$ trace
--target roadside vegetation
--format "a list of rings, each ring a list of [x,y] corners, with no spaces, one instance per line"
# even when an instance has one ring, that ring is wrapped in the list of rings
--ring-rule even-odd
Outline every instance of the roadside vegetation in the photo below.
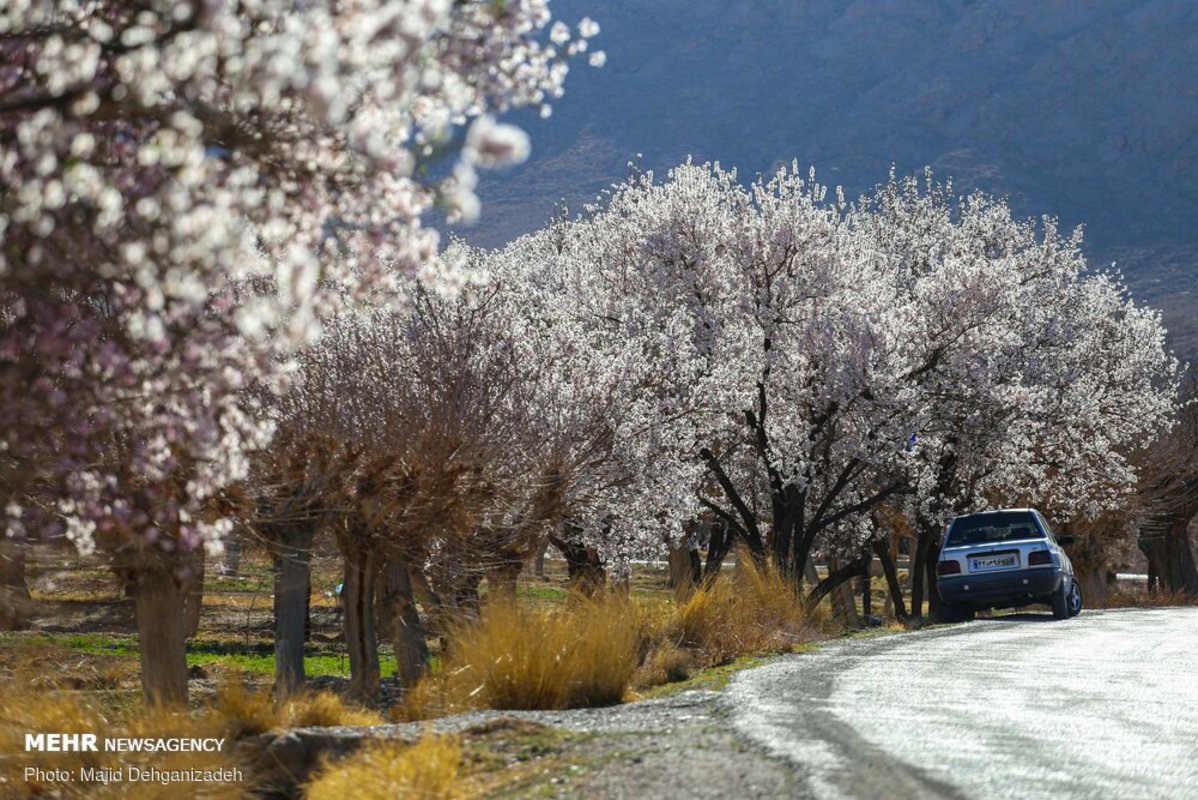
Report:
[[[425,720],[460,711],[487,709],[559,709],[618,703],[691,688],[719,689],[736,670],[757,664],[771,653],[802,651],[820,641],[856,630],[830,596],[806,611],[789,584],[770,563],[760,564],[743,550],[712,579],[671,585],[668,566],[639,566],[623,589],[590,590],[569,578],[565,561],[549,559],[543,576],[523,575],[511,595],[480,586],[480,613],[463,615],[428,637],[429,667],[414,686],[404,692],[391,669],[384,669],[381,702],[370,708],[347,699],[350,665],[339,634],[340,613],[332,590],[339,576],[334,559],[316,559],[308,665],[313,687],[280,697],[273,695],[270,649],[269,558],[252,549],[242,556],[240,577],[229,581],[210,567],[201,626],[189,644],[193,708],[188,712],[144,708],[139,687],[139,656],[129,601],[113,591],[90,591],[98,577],[87,565],[69,569],[51,559],[35,559],[30,574],[38,630],[0,633],[0,714],[4,753],[21,752],[21,737],[30,730],[105,730],[111,735],[223,736],[235,742],[290,728]],[[308,781],[284,792],[290,796],[332,796],[348,783],[361,788],[356,796],[369,797],[366,771],[430,797],[484,797],[544,781],[572,767],[549,731],[507,724],[450,738],[429,735],[417,745],[384,743],[343,760],[330,760],[313,770]],[[246,786],[271,785],[272,776],[255,774],[256,763],[239,749],[187,764],[238,767],[246,777],[236,786],[210,787],[210,796],[239,796]],[[870,580],[870,610],[877,619],[864,633],[904,630],[882,575]],[[1152,593],[1120,581],[1110,599],[1120,605],[1181,604],[1193,601],[1183,594]],[[146,756],[128,762],[103,753],[97,760],[40,756],[38,762],[75,766],[162,765],[174,762]],[[18,784],[22,796],[85,796],[81,788],[35,781]],[[837,603],[852,603],[858,626],[866,619],[860,584]],[[908,602],[910,574],[900,559],[899,579]],[[118,792],[99,783],[87,790],[99,797]],[[6,775],[31,760],[7,760]],[[395,663],[385,649],[380,663]]]
[[[648,696],[668,686],[717,688],[732,672],[767,654],[793,650],[829,636],[835,628],[825,607],[804,614],[777,572],[746,557],[728,566],[714,582],[677,593],[666,585],[666,570],[643,568],[625,592],[569,590],[562,562],[550,561],[546,577],[521,580],[514,597],[484,595],[480,613],[453,623],[427,643],[436,653],[429,671],[409,692],[394,694],[395,678],[388,678],[390,709],[368,709],[345,699],[349,668],[343,653],[330,656],[326,687],[274,697],[273,676],[240,658],[247,646],[270,634],[264,609],[246,619],[240,641],[221,643],[208,628],[222,621],[222,590],[240,594],[248,583],[210,578],[209,612],[188,653],[204,671],[193,671],[193,709],[145,708],[139,693],[136,638],[108,633],[12,632],[0,636],[0,753],[22,753],[24,735],[31,731],[101,731],[110,736],[224,737],[240,743],[266,733],[315,726],[357,726],[425,719],[460,711],[484,709],[554,709],[609,705]],[[390,797],[400,785],[420,797],[480,797],[569,765],[555,762],[552,749],[535,743],[557,735],[541,728],[506,724],[461,738],[427,736],[417,744],[385,743],[315,769],[311,782],[286,792],[307,797],[343,796],[344,786],[355,786],[354,797]],[[7,757],[4,772],[10,782],[28,763],[72,769],[86,767],[153,766],[164,770],[173,762],[145,755],[129,761],[124,753]],[[188,768],[241,768],[244,781],[205,789],[211,797],[238,796],[249,787],[271,787],[272,776],[258,773],[250,751],[230,747],[216,757],[187,761]],[[19,796],[120,796],[119,787],[33,779],[16,783]],[[114,610],[124,611],[124,625],[132,625],[127,601],[113,595],[101,601],[77,599],[84,627],[89,614],[110,619]],[[89,570],[52,572],[57,596],[77,576],[86,583]],[[315,637],[335,630],[335,621],[316,616]],[[266,565],[253,556],[242,563],[250,575]],[[486,754],[509,751],[518,754],[499,763]],[[49,668],[38,672],[25,666],[35,659]]]

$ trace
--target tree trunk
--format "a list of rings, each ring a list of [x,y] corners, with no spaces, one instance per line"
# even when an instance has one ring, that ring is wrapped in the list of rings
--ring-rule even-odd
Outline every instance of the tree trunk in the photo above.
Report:
[[[927,553],[931,546],[931,537],[925,526],[921,525],[917,537],[917,543],[915,551],[910,557],[911,595],[911,615],[913,619],[922,620],[924,611],[923,607],[925,596],[926,572],[926,559]]]
[[[172,571],[163,567],[154,567],[136,574],[136,609],[144,699],[148,705],[186,706],[188,694],[184,608],[184,593]]]
[[[668,546],[668,562],[669,566],[668,581],[668,587],[673,589],[676,598],[683,599],[690,596],[695,586],[702,576],[702,566],[697,553],[690,548],[688,540],[684,540],[676,546]]]
[[[544,577],[545,560],[550,543],[548,536],[544,536],[540,538],[536,551],[534,566],[534,574],[538,577]]]
[[[425,610],[426,625],[431,635],[437,636],[441,645],[441,653],[443,661],[451,645],[447,632],[454,610],[449,608],[439,592],[434,588],[428,576],[421,569],[411,568],[409,574],[415,598]]]
[[[0,631],[18,629],[25,626],[31,598],[26,581],[26,543],[6,536],[0,530]]]
[[[775,567],[781,575],[797,583],[798,574],[795,569],[792,551],[795,543],[794,515],[787,510],[786,497],[789,492],[783,490],[781,493],[774,491],[772,501],[773,523],[767,541],[767,547],[771,551]],[[787,489],[794,489],[792,485]]]
[[[374,603],[376,572],[375,557],[367,550],[359,550],[346,558],[343,595],[345,604],[344,630],[350,665],[350,677],[349,694],[352,699],[365,703],[374,703],[379,695],[380,676]]]
[[[234,532],[227,537],[224,543],[225,551],[221,570],[225,575],[235,577],[239,575],[242,552],[242,541],[240,533]]]
[[[481,606],[481,595],[480,588],[482,575],[472,570],[463,575],[459,575],[451,593],[453,609],[460,611],[466,611],[476,615]]]
[[[940,541],[939,528],[937,527],[932,535],[930,543],[924,556],[923,572],[926,585],[929,615],[933,617],[937,614],[940,606],[940,598],[936,584],[936,566],[938,562],[940,553]]]
[[[856,606],[855,595],[852,589],[852,579],[858,573],[850,568],[862,559],[858,559],[848,565],[848,573],[845,578],[834,583],[830,587],[829,594],[831,599],[834,616],[842,620],[845,625],[850,628],[860,628],[860,621]],[[838,559],[828,558],[829,579],[839,571],[844,571],[847,567],[842,567]]]
[[[305,645],[310,642],[312,633],[311,600],[312,590],[311,573],[310,568],[305,582],[304,597],[304,617],[303,640]]]
[[[873,616],[872,601],[872,577],[871,572],[872,556],[866,554],[866,565],[861,577],[862,613],[864,619],[868,624],[868,617]]]
[[[571,589],[576,590],[587,596],[592,596],[598,588],[602,587],[606,581],[605,571],[599,561],[597,553],[592,549],[551,536],[552,542],[562,553],[567,563]]]
[[[872,543],[873,550],[881,562],[888,587],[891,601],[895,610],[895,615],[898,620],[904,621],[908,618],[901,586],[897,575],[897,571],[890,551],[885,541],[877,540]]]
[[[805,601],[806,608],[811,609],[818,605],[821,600],[831,592],[861,574],[862,570],[868,568],[868,558],[863,555],[846,564],[838,566],[834,559],[829,559],[829,575],[817,584],[808,595]],[[842,605],[844,616],[849,617],[849,608],[853,609],[850,617],[856,617],[855,603],[850,589],[848,596],[848,609]],[[838,601],[834,598],[834,609]]]
[[[185,629],[187,638],[193,638],[198,632],[201,620],[203,600],[203,588],[205,573],[205,563],[204,554],[200,552],[187,558],[186,577],[181,584],[184,595],[184,611]]]
[[[1104,608],[1108,605],[1109,599],[1107,572],[1105,568],[1076,571],[1075,577],[1082,592],[1084,605],[1088,608]]]
[[[843,602],[843,598],[840,593],[835,590],[839,587],[834,586],[830,586],[825,594],[829,598],[833,618],[844,621],[845,615],[845,610]],[[830,575],[834,572],[838,566],[838,561],[834,558],[827,558],[827,568]]]
[[[703,579],[709,581],[713,580],[720,570],[733,542],[733,535],[726,524],[717,521],[711,527],[706,563],[703,570]]]
[[[496,598],[503,598],[514,603],[517,594],[518,577],[524,563],[516,558],[499,564],[488,575],[489,594]]]
[[[312,531],[308,529],[296,529],[288,535],[289,544],[282,546],[275,559],[274,586],[275,664],[275,689],[277,698],[286,697],[305,683],[304,655],[310,586]]]
[[[427,642],[427,632],[422,624],[416,607],[410,570],[406,562],[395,556],[390,556],[384,568],[380,595],[380,605],[386,612],[379,616],[393,644],[397,667],[396,674],[399,685],[404,688],[412,687],[424,673],[428,665],[429,653]]]
[[[1183,593],[1193,596],[1198,596],[1198,572],[1188,536],[1188,525],[1193,515],[1187,514],[1171,520],[1168,529],[1152,538],[1146,551],[1150,567],[1149,574],[1156,578],[1162,588],[1175,593]]]

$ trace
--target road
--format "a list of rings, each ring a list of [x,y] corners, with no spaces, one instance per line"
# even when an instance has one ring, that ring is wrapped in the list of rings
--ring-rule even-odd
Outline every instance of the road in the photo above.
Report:
[[[1141,798],[1198,798],[1198,608],[1085,612],[1072,620],[1056,622],[1047,614],[1030,613],[905,634],[847,641],[739,674],[728,689],[738,731],[798,767],[810,795],[819,798]]]

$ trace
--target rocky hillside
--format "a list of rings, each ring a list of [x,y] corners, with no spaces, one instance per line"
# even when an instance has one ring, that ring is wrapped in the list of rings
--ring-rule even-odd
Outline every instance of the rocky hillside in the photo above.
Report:
[[[1198,344],[1198,326],[1191,321],[1198,299],[1190,290],[1198,273],[1198,5],[1188,0],[826,0],[820,2],[673,0],[554,0],[555,15],[570,21],[590,14],[604,29],[594,44],[609,54],[604,69],[576,66],[553,116],[544,122],[531,115],[520,120],[533,133],[534,155],[526,166],[483,181],[484,219],[466,237],[490,245],[540,226],[560,198],[575,208],[626,174],[627,162],[641,153],[643,166],[661,170],[686,158],[717,159],[750,175],[795,159],[816,166],[821,179],[857,194],[884,179],[891,162],[904,172],[930,165],[964,191],[975,187],[1007,196],[1021,215],[1055,214],[1068,226],[1085,223],[1090,257],[1101,266],[1117,260],[1138,298],[1163,308],[1185,351]]]

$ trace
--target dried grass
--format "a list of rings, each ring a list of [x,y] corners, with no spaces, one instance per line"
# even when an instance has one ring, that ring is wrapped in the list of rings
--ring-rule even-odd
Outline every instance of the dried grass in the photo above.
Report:
[[[240,739],[274,730],[301,727],[310,727],[382,724],[383,718],[376,712],[347,703],[338,695],[328,692],[309,691],[297,693],[278,703],[274,702],[268,690],[248,690],[239,684],[229,684],[219,690],[214,701],[203,711],[203,716],[216,726],[230,739]]]
[[[366,800],[391,800],[395,798],[410,798],[414,800],[447,800],[464,796],[459,777],[462,760],[461,746],[456,738],[427,735],[413,745],[384,743],[366,747],[343,760],[329,764],[308,786],[305,795],[308,800],[344,800],[351,797]]]
[[[28,675],[9,676],[0,688],[0,796],[69,798],[84,797],[111,798],[133,796],[149,798],[178,796],[182,793],[201,798],[241,798],[253,778],[244,765],[236,763],[229,742],[221,752],[108,753],[101,744],[97,752],[25,752],[25,734],[50,733],[91,733],[101,737],[158,738],[225,738],[221,720],[207,713],[197,716],[164,710],[134,710],[116,713],[104,711],[93,699],[78,691],[40,687]],[[141,782],[134,784],[84,780],[82,770],[114,770],[131,767],[170,770],[241,768],[245,782],[168,784]],[[57,781],[58,770],[68,775],[70,780]],[[43,772],[26,774],[26,767],[37,767]]]
[[[693,653],[668,641],[664,641],[652,648],[637,672],[635,682],[638,687],[645,688],[688,680],[696,669],[696,660]]]
[[[1117,585],[1110,592],[1104,607],[1109,608],[1143,608],[1193,606],[1198,605],[1198,595],[1188,594],[1182,591],[1175,592],[1164,588],[1160,588],[1150,592],[1141,584],[1133,586]]]
[[[764,652],[789,650],[817,636],[827,625],[827,608],[806,612],[791,585],[771,566],[759,566],[750,557],[743,557],[736,568],[697,588],[682,606],[643,603],[608,594],[591,599],[574,598],[563,610],[497,601],[485,608],[479,619],[450,627],[445,665],[439,673],[425,677],[391,713],[394,720],[418,720],[476,708],[517,709],[559,709],[620,703],[632,685],[642,688],[688,679],[698,670]]]
[[[608,595],[596,599],[580,600],[562,611],[501,602],[488,606],[477,623],[468,623],[452,634],[448,668],[467,697],[477,697],[485,707],[507,709],[554,709],[611,705],[621,701],[638,663],[638,628],[629,624],[630,603]]]
[[[282,727],[362,726],[382,724],[384,720],[377,712],[345,702],[339,695],[329,692],[304,692],[292,696],[283,702],[279,710],[283,721]]]
[[[696,589],[690,597],[678,610],[673,630],[678,643],[699,651],[704,662],[712,665],[727,663],[739,657],[771,650],[786,650],[810,639],[815,631],[823,627],[826,611],[818,609],[810,614],[805,612],[793,586],[771,565],[759,565],[747,555],[740,558],[732,575],[721,575]]]
[[[314,692],[297,694],[277,706],[267,691],[250,691],[238,684],[223,686],[211,702],[195,713],[143,708],[139,702],[113,708],[100,693],[73,690],[69,674],[55,684],[52,679],[26,671],[7,676],[0,685],[0,797],[127,797],[172,797],[241,798],[254,787],[255,776],[245,763],[238,762],[233,742],[279,728],[333,725],[369,725],[383,722],[378,714],[345,704],[336,694]],[[101,738],[225,738],[222,752],[138,753],[106,752],[101,744],[98,752],[25,752],[25,735],[41,733],[92,733]],[[242,782],[166,784],[152,782],[110,783],[83,780],[81,770],[114,770],[133,767],[163,770],[240,768],[243,778]],[[53,778],[50,770],[64,770],[72,779],[63,782]],[[25,767],[39,767],[44,773],[26,776]]]
[[[622,701],[640,660],[642,627],[647,623],[630,601],[607,595],[573,602],[563,609],[551,609],[503,601],[487,604],[479,619],[450,626],[448,653],[443,673],[422,680],[396,715],[400,718],[411,719],[472,708],[521,709],[558,709],[610,705]]]

